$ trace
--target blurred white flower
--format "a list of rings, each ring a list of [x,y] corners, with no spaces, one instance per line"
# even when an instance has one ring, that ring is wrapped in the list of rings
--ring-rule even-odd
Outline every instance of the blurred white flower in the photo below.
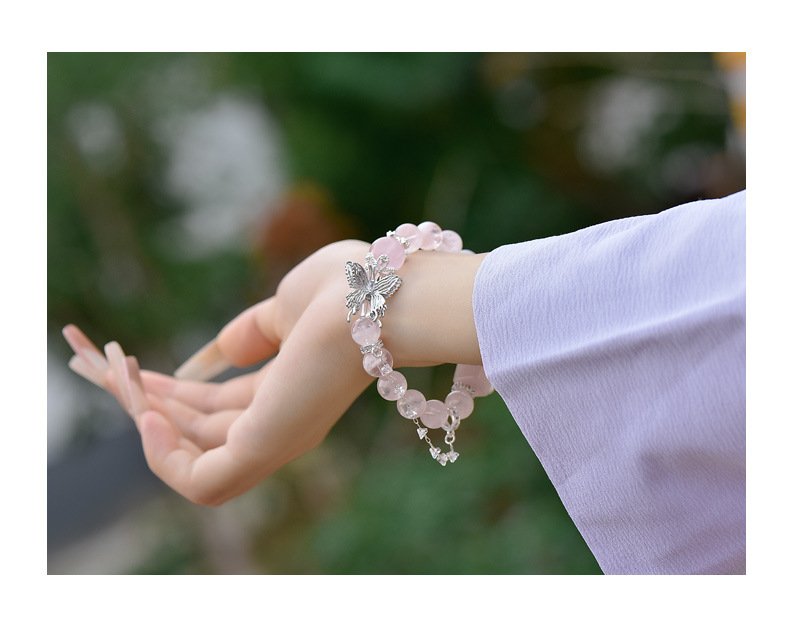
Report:
[[[113,173],[123,166],[126,156],[126,145],[122,125],[115,110],[108,104],[96,102],[84,102],[73,106],[68,112],[66,122],[70,134],[80,154],[91,169],[102,174]]]
[[[605,82],[591,93],[583,129],[580,136],[580,156],[592,169],[605,173],[612,173],[635,166],[650,155],[652,148],[648,142],[670,127],[678,117],[678,105],[670,92],[657,83],[630,77],[618,77]]]
[[[261,102],[249,98],[224,92],[198,109],[169,115],[157,126],[159,137],[169,155],[165,179],[168,192],[185,205],[187,211],[176,226],[171,226],[169,237],[184,256],[199,257],[230,245],[244,245],[244,235],[281,193],[285,184],[281,145],[278,129]]]

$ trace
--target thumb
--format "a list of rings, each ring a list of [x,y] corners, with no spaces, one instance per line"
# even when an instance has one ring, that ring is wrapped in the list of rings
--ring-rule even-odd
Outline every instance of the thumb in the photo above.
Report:
[[[276,332],[274,322],[275,300],[273,296],[245,310],[226,325],[215,338],[200,349],[178,368],[174,374],[176,378],[202,381],[210,379],[231,367],[246,367],[269,358],[278,351],[281,340]]]

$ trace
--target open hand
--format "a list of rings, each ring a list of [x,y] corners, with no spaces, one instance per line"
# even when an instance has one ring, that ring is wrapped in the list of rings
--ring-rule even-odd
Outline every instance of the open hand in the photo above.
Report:
[[[316,446],[373,379],[362,370],[358,347],[350,340],[343,297],[348,290],[342,270],[346,261],[363,259],[369,245],[359,241],[343,241],[324,247],[299,264],[282,280],[274,296],[244,311],[224,328],[218,336],[177,372],[179,378],[140,369],[135,358],[126,356],[117,341],[106,344],[103,354],[75,325],[68,325],[63,333],[76,355],[69,364],[74,371],[113,394],[134,420],[141,436],[145,457],[151,470],[173,489],[197,504],[218,505],[248,490],[281,466]],[[271,358],[260,370],[219,384],[202,382],[230,365],[247,366]]]

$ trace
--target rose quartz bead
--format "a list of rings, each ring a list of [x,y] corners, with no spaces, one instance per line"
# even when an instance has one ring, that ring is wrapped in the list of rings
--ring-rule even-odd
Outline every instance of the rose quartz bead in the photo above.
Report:
[[[442,401],[436,400],[430,400],[426,402],[426,407],[420,416],[422,423],[427,427],[433,429],[439,429],[449,416],[449,412],[446,405]]]
[[[420,416],[426,408],[426,400],[422,393],[413,389],[405,391],[402,397],[397,402],[397,408],[399,413],[404,417],[410,419],[414,419]]]
[[[429,221],[419,224],[418,228],[422,236],[420,248],[424,250],[436,250],[439,245],[440,245],[442,236],[442,230],[436,223]]]
[[[363,354],[363,368],[368,374],[374,377],[381,377],[392,371],[393,362],[393,358],[390,352],[386,349],[382,349],[381,357],[377,357],[370,353]]]
[[[493,387],[484,372],[482,366],[459,364],[456,368],[454,373],[453,382],[463,384],[469,387],[473,390],[473,396],[478,397],[487,396],[493,392]]]
[[[421,244],[421,234],[417,226],[411,223],[403,223],[394,231],[398,236],[408,240],[409,242],[405,249],[406,254],[410,254],[418,250]]]
[[[389,237],[385,236],[378,239],[371,244],[370,252],[377,258],[385,254],[389,259],[388,266],[394,269],[399,269],[405,261],[406,255],[403,245],[398,240],[393,237]]]
[[[461,390],[451,392],[445,399],[445,403],[448,409],[455,412],[456,416],[460,419],[464,419],[471,415],[474,407],[473,397],[467,392]]]
[[[361,346],[366,346],[371,345],[377,342],[380,336],[380,328],[378,323],[366,317],[361,317],[354,322],[351,333],[352,339]]]
[[[462,240],[459,234],[451,230],[442,230],[442,238],[441,242],[437,248],[437,250],[449,252],[460,252],[462,249]]]
[[[400,399],[406,391],[407,387],[407,383],[405,378],[399,371],[393,371],[379,378],[377,384],[377,388],[382,398],[390,401],[394,401]]]

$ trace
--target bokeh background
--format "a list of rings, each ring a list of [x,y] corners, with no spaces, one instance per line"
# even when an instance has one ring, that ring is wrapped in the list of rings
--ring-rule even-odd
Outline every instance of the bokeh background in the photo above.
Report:
[[[466,53],[154,54],[50,53],[48,57],[48,573],[581,574],[601,572],[499,396],[482,399],[458,440],[462,457],[451,467],[440,469],[418,444],[412,428],[372,391],[362,396],[316,450],[283,468],[249,493],[216,509],[192,505],[166,488],[146,468],[136,432],[112,398],[67,370],[70,350],[59,332],[69,321],[80,325],[99,345],[115,338],[145,366],[169,373],[240,310],[271,294],[282,274],[321,245],[350,236],[370,241],[402,222],[431,219],[462,234],[467,248],[487,252],[499,245],[560,234],[611,219],[655,212],[697,198],[722,196],[745,188],[745,55],[737,53]],[[420,388],[442,391],[450,385],[451,367],[406,373]]]

